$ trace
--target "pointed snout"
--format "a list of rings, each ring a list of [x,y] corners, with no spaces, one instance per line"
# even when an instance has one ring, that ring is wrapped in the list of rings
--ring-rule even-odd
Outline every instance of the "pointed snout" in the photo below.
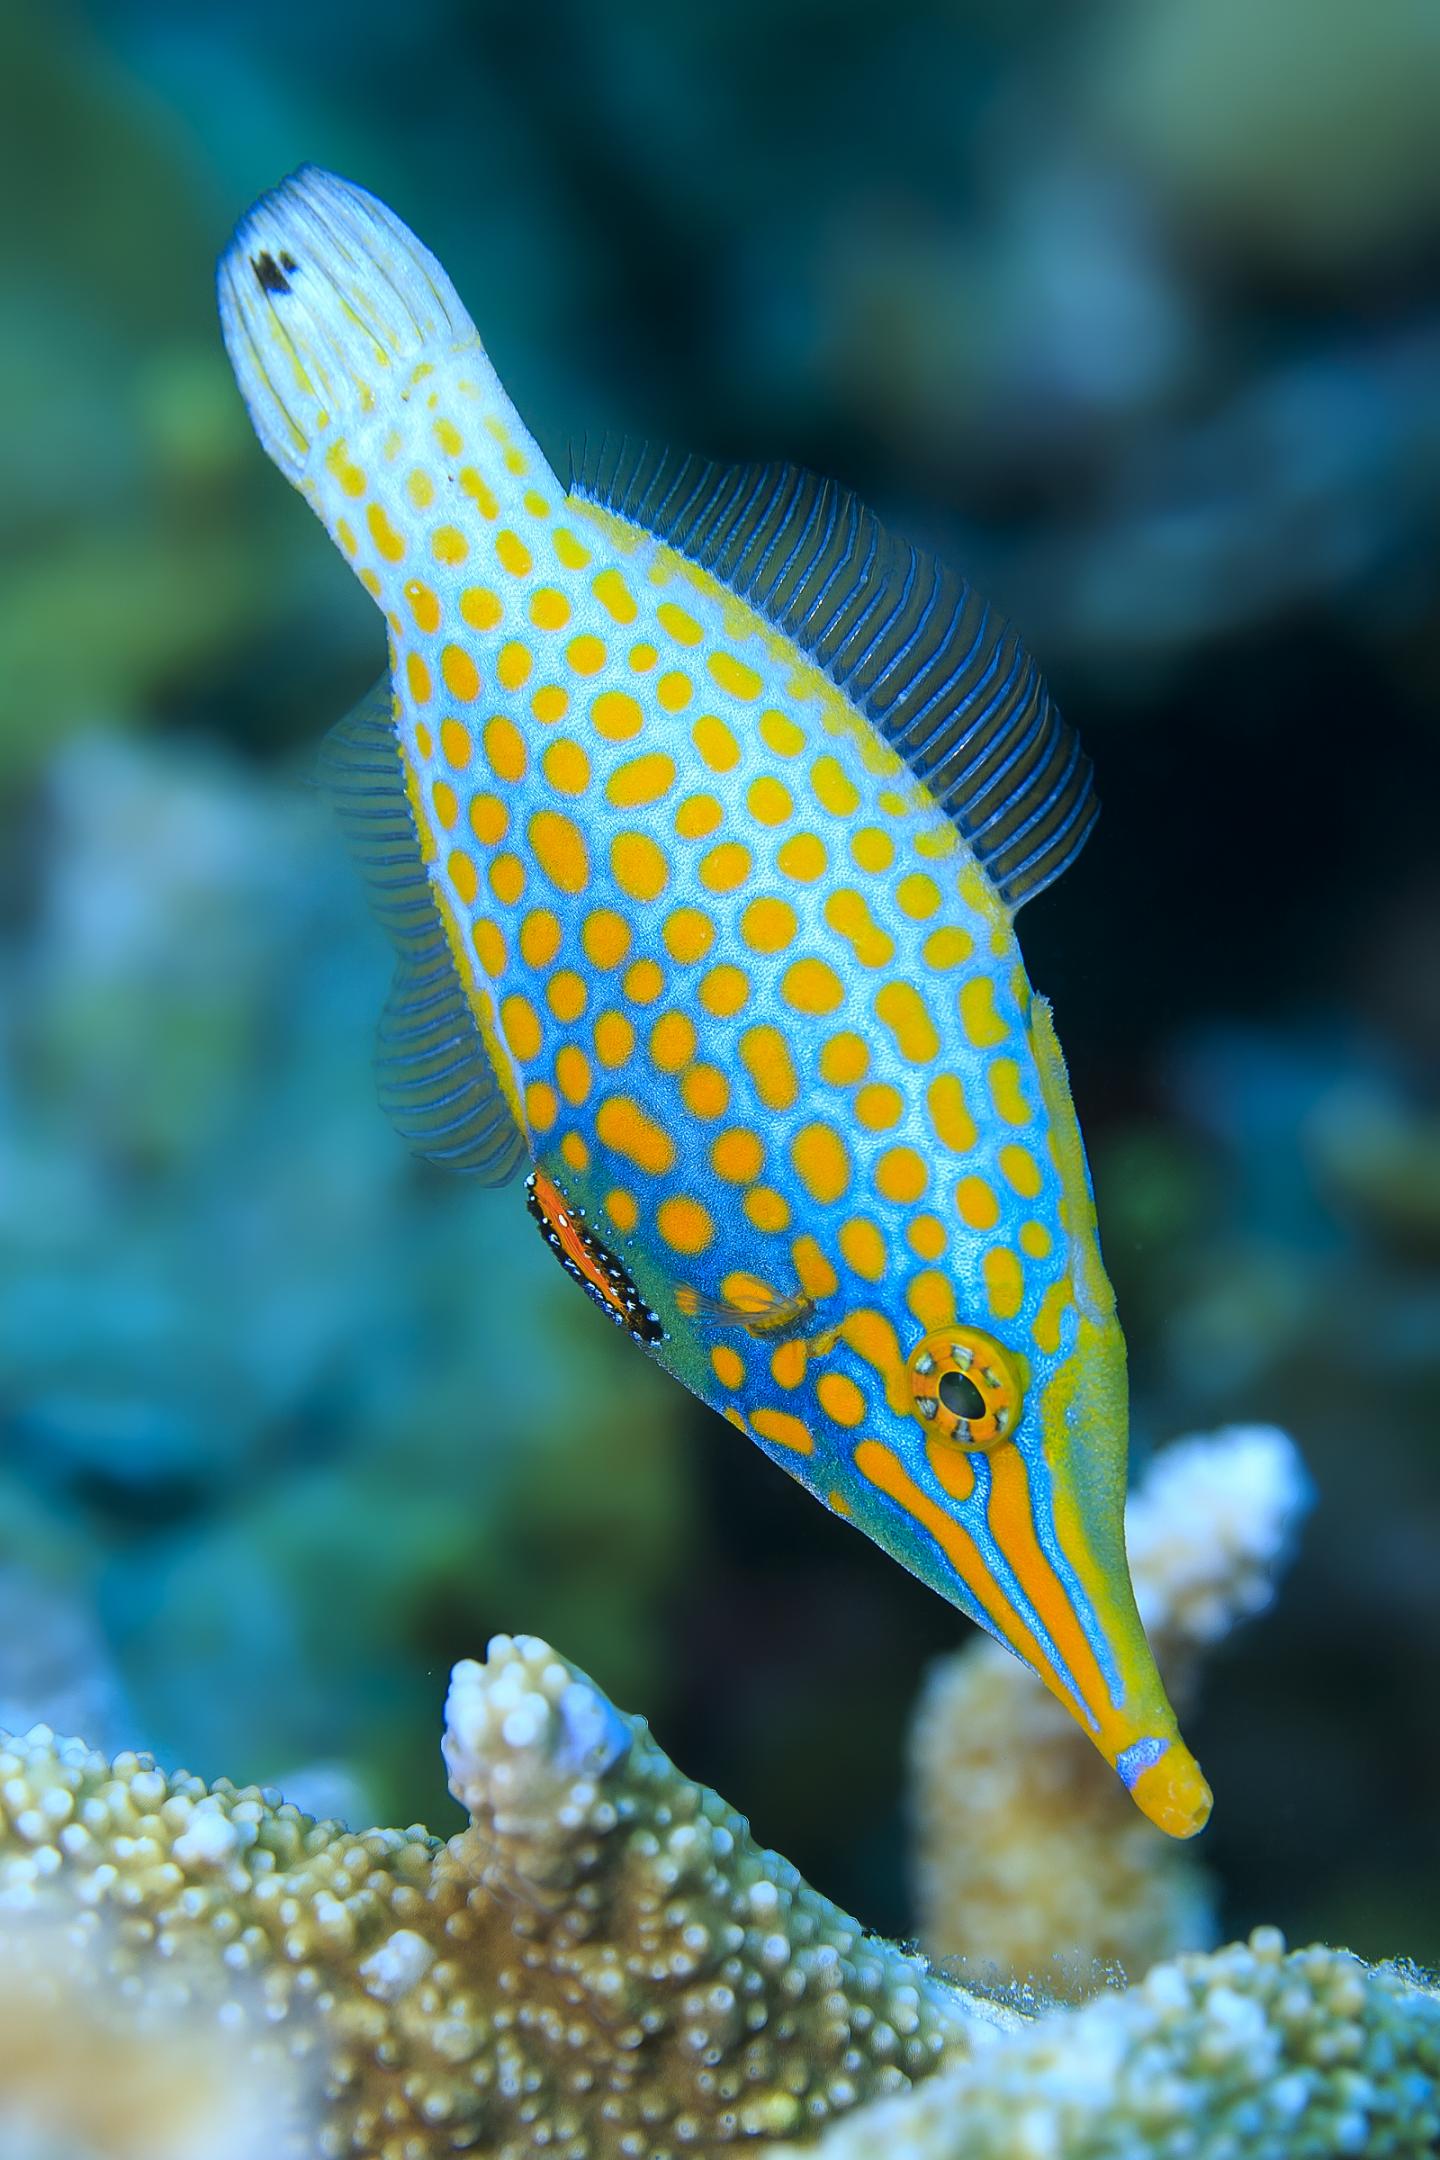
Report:
[[[1048,1477],[1030,1472],[1013,1448],[991,1458],[988,1527],[1009,1582],[1018,1590],[1024,1608],[1006,1613],[1005,1635],[1077,1720],[1152,1824],[1172,1837],[1188,1838],[1204,1827],[1213,1806],[1210,1789],[1180,1733],[1136,1608],[1121,1536],[1103,1555],[1088,1535],[1080,1512],[1048,1489]],[[1037,1520],[1053,1515],[1054,1537],[1037,1533]]]
[[[1144,1739],[1132,1743],[1117,1759],[1115,1767],[1142,1813],[1159,1829],[1178,1840],[1192,1837],[1205,1827],[1214,1804],[1211,1790],[1193,1755],[1178,1737],[1163,1742]]]

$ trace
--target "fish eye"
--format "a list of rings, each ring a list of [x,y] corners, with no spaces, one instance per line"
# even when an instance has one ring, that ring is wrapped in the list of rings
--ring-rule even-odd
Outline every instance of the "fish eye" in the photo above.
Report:
[[[910,1353],[908,1371],[917,1417],[939,1436],[967,1449],[989,1449],[1003,1442],[1015,1430],[1024,1398],[1024,1380],[1016,1361],[994,1338],[963,1323],[927,1334]]]
[[[986,1413],[985,1399],[972,1379],[967,1374],[947,1369],[939,1375],[937,1392],[941,1408],[960,1421],[968,1423],[983,1418]]]

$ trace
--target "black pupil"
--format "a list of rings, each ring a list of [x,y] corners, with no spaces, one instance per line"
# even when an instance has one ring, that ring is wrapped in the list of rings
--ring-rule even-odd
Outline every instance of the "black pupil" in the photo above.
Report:
[[[959,1371],[949,1371],[941,1376],[938,1389],[940,1402],[949,1413],[963,1421],[973,1421],[984,1417],[986,1407],[982,1395],[972,1380]]]

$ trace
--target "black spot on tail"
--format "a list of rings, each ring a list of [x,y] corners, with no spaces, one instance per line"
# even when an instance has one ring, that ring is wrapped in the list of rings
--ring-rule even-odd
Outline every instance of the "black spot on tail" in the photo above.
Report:
[[[286,273],[295,269],[296,265],[288,254],[282,255],[281,262],[277,263],[267,251],[251,261],[260,288],[266,292],[285,294],[291,290]]]

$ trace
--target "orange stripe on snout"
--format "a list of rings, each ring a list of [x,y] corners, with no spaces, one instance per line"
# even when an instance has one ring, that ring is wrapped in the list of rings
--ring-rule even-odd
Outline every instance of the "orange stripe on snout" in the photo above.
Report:
[[[1018,1449],[1006,1445],[990,1456],[991,1490],[986,1514],[996,1543],[1069,1668],[1095,1723],[1103,1726],[1114,1714],[1101,1669],[1067,1594],[1035,1534],[1027,1469]]]
[[[994,1623],[1002,1637],[1082,1723],[1089,1723],[1084,1710],[1038,1641],[1004,1599],[972,1537],[914,1482],[893,1450],[874,1440],[865,1440],[855,1449],[854,1464],[867,1481],[901,1505],[941,1548],[959,1576]]]

